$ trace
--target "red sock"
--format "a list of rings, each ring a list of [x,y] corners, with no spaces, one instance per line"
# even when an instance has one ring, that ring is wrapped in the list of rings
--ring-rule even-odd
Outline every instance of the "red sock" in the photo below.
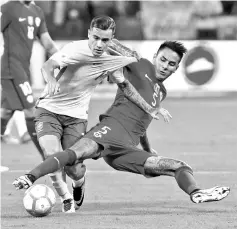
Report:
[[[39,165],[31,171],[28,173],[32,175],[37,179],[38,179],[43,176],[48,174],[51,173],[55,172],[61,168],[67,165],[71,165],[75,162],[77,158],[75,152],[69,149],[66,150],[55,154],[49,157]]]
[[[193,175],[193,172],[188,168],[189,169],[183,168],[181,168],[175,172],[175,178],[180,188],[185,192],[190,195],[194,190],[198,190],[199,189]]]

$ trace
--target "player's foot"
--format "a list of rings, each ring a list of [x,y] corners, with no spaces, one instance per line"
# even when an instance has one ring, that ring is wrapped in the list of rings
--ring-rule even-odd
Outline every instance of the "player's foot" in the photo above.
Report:
[[[85,190],[85,178],[83,184],[79,187],[73,187],[73,197],[75,204],[75,209],[78,210],[81,206],[83,202],[84,198]]]
[[[20,176],[19,178],[15,179],[15,180],[12,184],[14,185],[17,190],[22,189],[28,189],[34,182],[36,180],[34,176],[30,174],[25,174],[27,175]]]
[[[221,187],[217,186],[209,189],[205,189],[199,190],[191,194],[190,197],[191,201],[195,202],[193,203],[198,203],[209,202],[222,200],[224,198],[229,194],[230,190],[230,188],[228,187]]]
[[[25,144],[29,142],[30,140],[31,142],[31,138],[28,132],[25,132],[20,138],[20,142],[21,144]]]
[[[67,213],[74,213],[75,211],[75,204],[73,199],[71,198],[69,199],[67,199],[63,201],[62,206],[62,212]]]
[[[6,134],[7,135],[1,135],[1,142],[7,144],[12,144],[13,145],[20,144],[20,143],[19,139],[16,138],[10,135]]]

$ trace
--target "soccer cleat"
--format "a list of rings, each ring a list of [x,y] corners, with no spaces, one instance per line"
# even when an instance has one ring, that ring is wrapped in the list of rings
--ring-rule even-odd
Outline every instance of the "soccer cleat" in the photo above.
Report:
[[[79,187],[73,187],[73,196],[75,204],[75,209],[78,210],[81,206],[83,202],[84,198],[85,190],[85,178],[83,184]]]
[[[190,198],[192,202],[197,203],[209,202],[222,200],[224,198],[229,194],[230,190],[230,188],[228,187],[221,187],[218,186],[208,189],[199,190],[195,192],[190,195]]]
[[[20,176],[19,178],[15,179],[15,180],[12,184],[14,185],[17,190],[22,189],[27,189],[34,183],[35,179],[35,177],[34,176],[30,174],[25,174],[27,175]]]
[[[75,207],[74,200],[70,198],[71,199],[67,199],[63,201],[62,206],[62,212],[67,213],[74,213],[75,211]]]

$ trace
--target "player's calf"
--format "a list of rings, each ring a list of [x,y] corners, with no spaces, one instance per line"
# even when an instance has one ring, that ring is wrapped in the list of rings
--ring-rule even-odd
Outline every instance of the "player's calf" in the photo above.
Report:
[[[145,174],[146,176],[150,177],[161,176],[159,175],[173,176],[176,180],[178,185],[182,190],[188,194],[192,193],[195,190],[199,190],[200,188],[198,187],[193,175],[193,171],[191,167],[186,163],[182,161],[169,158],[167,158],[159,156],[150,156],[146,161],[144,166]]]
[[[75,204],[75,208],[76,210],[79,209],[82,204],[84,200],[85,188],[85,178],[86,166],[82,163],[78,163],[72,166],[65,166],[65,171],[68,176],[72,179],[73,179],[73,197]]]

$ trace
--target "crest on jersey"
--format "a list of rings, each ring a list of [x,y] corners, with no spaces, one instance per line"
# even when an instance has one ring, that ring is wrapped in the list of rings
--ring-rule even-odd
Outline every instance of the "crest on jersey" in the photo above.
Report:
[[[41,19],[38,17],[35,18],[35,23],[38,28],[41,22]]]

